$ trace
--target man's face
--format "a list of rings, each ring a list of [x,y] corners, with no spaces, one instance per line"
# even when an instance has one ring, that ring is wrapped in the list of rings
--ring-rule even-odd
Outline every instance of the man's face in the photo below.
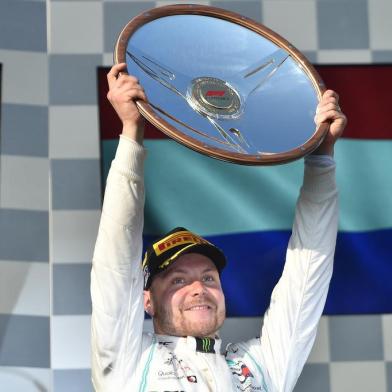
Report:
[[[194,253],[190,253],[181,256],[163,272],[157,275],[154,279],[149,290],[145,292],[144,304],[146,310],[153,318],[155,332],[159,334],[178,336],[215,337],[216,333],[223,324],[225,317],[225,301],[218,272],[213,262],[206,256]]]

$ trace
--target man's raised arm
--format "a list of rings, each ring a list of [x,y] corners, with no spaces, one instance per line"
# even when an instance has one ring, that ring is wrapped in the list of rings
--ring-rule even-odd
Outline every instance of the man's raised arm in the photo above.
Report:
[[[347,119],[342,113],[338,104],[338,95],[329,89],[323,96],[316,113],[315,123],[330,122],[329,131],[323,142],[313,154],[305,158],[305,167],[304,180],[296,208],[292,235],[289,242],[283,274],[272,294],[270,307],[265,316],[261,339],[261,350],[270,375],[278,391],[292,391],[313,345],[317,330],[317,326],[323,310],[332,273],[338,223],[338,204],[335,177],[335,164],[333,160],[334,144],[343,132]]]
[[[143,167],[145,154],[143,146],[143,121],[134,102],[137,99],[147,100],[144,92],[134,77],[125,74],[126,64],[119,64],[112,67],[108,75],[109,90],[108,97],[123,124],[123,128],[115,158],[108,175],[98,235],[94,253],[91,276],[92,318],[92,375],[95,391],[120,391],[133,372],[131,366],[135,364],[140,354],[143,320],[143,278],[140,264],[142,252],[142,236],[144,205]]]
[[[269,308],[266,312],[259,342],[252,340],[247,343],[247,351],[256,361],[260,361],[261,369],[274,391],[283,392],[292,391],[313,345],[317,330],[317,326],[324,307],[332,272],[338,224],[338,204],[335,180],[335,163],[333,159],[334,144],[342,133],[346,123],[346,117],[342,113],[338,104],[338,95],[334,92],[328,89],[318,106],[315,118],[316,123],[330,122],[329,132],[323,142],[313,154],[305,158],[305,167],[304,180],[296,208],[293,229],[287,251],[285,265],[282,276],[273,291]]]

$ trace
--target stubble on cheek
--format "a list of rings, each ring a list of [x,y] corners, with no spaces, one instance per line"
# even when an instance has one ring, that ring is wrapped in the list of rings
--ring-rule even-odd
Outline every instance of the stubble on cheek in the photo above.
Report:
[[[176,317],[173,313],[172,307],[169,305],[165,305],[164,301],[157,300],[155,297],[151,297],[154,304],[155,314],[154,312],[153,320],[155,331],[156,333],[161,334],[176,336],[182,336],[178,334],[178,327],[175,327],[177,323],[175,319]]]
[[[193,336],[202,337],[214,335],[222,325],[225,318],[225,308],[218,310],[214,305],[214,310],[209,318],[205,319],[198,318],[197,312],[193,313],[182,308],[173,309],[162,304],[156,304],[156,311],[154,317],[154,323],[157,333],[175,336]]]

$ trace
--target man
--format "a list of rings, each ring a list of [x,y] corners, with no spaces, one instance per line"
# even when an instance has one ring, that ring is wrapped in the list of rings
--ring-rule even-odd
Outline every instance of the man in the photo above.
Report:
[[[108,75],[109,90],[108,97],[124,125],[119,144],[108,178],[100,226],[93,261],[91,289],[93,306],[92,325],[92,363],[93,383],[96,391],[157,391],[223,391],[292,391],[314,341],[318,322],[323,309],[331,276],[337,228],[337,191],[335,186],[333,152],[335,142],[345,127],[346,119],[339,109],[337,94],[329,90],[324,95],[315,115],[316,123],[331,122],[329,132],[320,147],[310,156],[306,158],[304,182],[297,205],[295,220],[282,276],[272,294],[270,306],[264,317],[264,324],[259,338],[228,346],[225,355],[220,354],[221,347],[218,332],[225,318],[225,303],[220,281],[220,273],[225,264],[224,253],[207,241],[182,227],[173,230],[149,248],[141,265],[144,194],[143,181],[143,121],[134,102],[137,99],[147,99],[143,90],[134,77],[125,74],[126,64],[119,64],[112,67]],[[142,333],[144,310],[151,315],[155,333]]]

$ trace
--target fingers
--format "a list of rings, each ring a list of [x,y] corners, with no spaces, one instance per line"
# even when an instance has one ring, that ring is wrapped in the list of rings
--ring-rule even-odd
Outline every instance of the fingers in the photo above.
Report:
[[[322,99],[327,99],[331,97],[335,98],[338,102],[339,100],[339,96],[335,91],[331,90],[326,90],[323,95]]]
[[[120,64],[116,64],[112,67],[107,75],[107,77],[109,88],[110,88],[113,86],[117,79],[121,71],[124,72],[126,72],[126,64],[124,63],[118,63]]]
[[[113,88],[115,87],[119,88],[125,85],[134,86],[140,86],[139,84],[139,80],[135,77],[131,75],[125,74],[120,74],[117,79],[113,84],[112,86]]]
[[[147,98],[143,88],[139,85],[126,84],[121,87],[117,89],[115,93],[111,94],[109,92],[109,100],[120,102],[129,102],[133,100],[137,100],[140,99],[146,101],[147,101]]]
[[[339,101],[339,97],[337,93],[332,90],[327,90],[323,95],[321,100],[318,106],[317,105],[316,113],[318,113],[329,110],[335,110],[339,111],[340,110]]]
[[[325,122],[340,122],[344,124],[346,124],[347,120],[346,117],[338,107],[337,109],[335,104],[334,104],[330,107],[328,104],[326,108],[321,108],[319,112],[315,115],[314,120],[317,125],[318,125]]]
[[[114,105],[138,100],[142,100],[147,102],[148,100],[145,93],[142,89],[134,88],[130,89],[125,89],[114,94],[110,92],[107,95],[108,100]]]
[[[147,101],[146,95],[137,78],[133,76],[126,73],[126,64],[124,63],[113,65],[107,76],[109,87],[109,91],[107,97],[111,103],[129,102],[133,100],[141,99]]]
[[[318,115],[326,112],[333,111],[340,112],[341,110],[340,106],[335,102],[326,102],[326,103],[317,106],[316,113]]]
[[[315,116],[315,120],[316,124],[318,124],[326,122],[332,122],[337,121],[346,123],[346,118],[344,114],[340,111],[334,110],[328,110],[318,114]]]
[[[347,117],[343,114],[339,105],[339,95],[332,90],[327,90],[323,95],[321,100],[317,108],[314,120],[318,127],[322,123],[328,123],[329,125],[328,130],[321,144],[312,154],[317,154],[328,155],[333,156],[334,146],[339,137],[342,135],[347,123]]]
[[[327,98],[323,98],[321,102],[319,103],[318,108],[321,107],[323,107],[329,104],[333,104],[337,107],[339,107],[339,101],[334,97],[325,97]]]
[[[114,90],[112,89],[118,88],[126,84],[133,89],[136,86],[141,87],[137,78],[131,75],[128,75],[127,72],[126,63],[121,63],[113,66],[107,75],[108,84],[109,86],[109,90]]]
[[[321,101],[317,107],[316,114],[314,118],[315,123],[318,125],[322,123],[329,123],[330,125],[329,132],[330,136],[329,141],[332,146],[334,144],[338,137],[340,137],[347,123],[347,118],[342,111],[339,105],[339,95],[332,90],[327,90],[323,95]]]
[[[330,122],[334,120],[343,119],[344,116],[339,105],[339,95],[335,91],[331,90],[327,90],[323,95],[321,100],[316,110],[316,114],[314,119],[317,125],[323,122]]]

